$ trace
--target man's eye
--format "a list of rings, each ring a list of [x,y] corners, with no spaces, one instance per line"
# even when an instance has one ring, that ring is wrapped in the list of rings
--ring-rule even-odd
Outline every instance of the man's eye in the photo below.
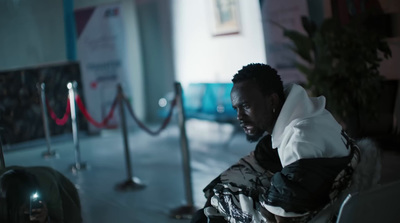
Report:
[[[250,107],[250,106],[246,104],[242,106],[244,109],[249,109]]]

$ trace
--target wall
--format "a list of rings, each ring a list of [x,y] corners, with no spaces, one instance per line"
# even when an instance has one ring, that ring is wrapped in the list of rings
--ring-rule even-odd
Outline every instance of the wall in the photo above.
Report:
[[[400,80],[400,63],[397,61],[400,61],[400,1],[394,0],[379,0],[384,14],[388,15],[392,26],[391,29],[392,33],[387,39],[390,48],[392,52],[392,58],[383,61],[380,68],[381,68],[380,72],[388,79]]]
[[[70,116],[66,116],[68,119],[61,121],[57,124],[51,117],[51,109],[60,120],[66,112],[68,101],[67,95],[68,91],[66,87],[68,82],[77,81],[78,85],[77,88],[78,92],[82,92],[82,87],[79,64],[75,62],[69,62],[67,63],[60,63],[38,67],[0,72],[0,126],[6,130],[0,134],[0,139],[4,145],[17,143],[39,139],[45,137],[42,115],[41,99],[37,84],[45,83],[45,96],[49,106],[48,113],[48,121],[49,133],[51,137],[72,132],[72,124]],[[88,124],[80,111],[77,115],[79,130],[87,131]],[[82,99],[85,104],[84,98]]]
[[[212,36],[210,26],[212,13],[210,9],[211,0],[192,1],[182,0],[173,0],[173,10],[174,20],[173,20],[175,67],[177,80],[185,84],[192,82],[230,82],[233,75],[243,66],[252,62],[266,62],[259,1],[257,0],[239,0],[240,32],[236,34],[217,36]]]
[[[0,70],[7,70],[16,68],[61,61],[66,60],[65,38],[63,14],[63,6],[62,1],[46,0],[37,0],[33,1],[27,0],[9,0],[0,2]]]
[[[162,97],[164,97],[166,93],[174,90],[175,74],[173,60],[174,62],[172,43],[172,29],[171,0],[137,0],[136,4],[138,15],[141,41],[143,68],[143,78],[145,86],[146,103],[145,103],[147,114],[147,120],[151,122],[160,121],[158,100]]]
[[[126,52],[125,59],[128,73],[125,80],[131,83],[126,86],[131,86],[131,89],[123,89],[127,94],[133,96],[130,99],[133,108],[135,112],[139,119],[144,120],[146,117],[146,96],[144,90],[143,69],[142,65],[141,50],[141,42],[139,34],[139,27],[135,3],[135,1],[131,0],[116,1],[114,0],[75,0],[74,5],[75,9],[83,8],[93,6],[110,3],[119,2],[122,4],[122,10],[123,20],[126,36],[125,38],[126,42]]]
[[[208,1],[164,0],[64,0],[73,1],[74,9],[115,2],[122,2],[127,44],[128,77],[133,86],[130,90],[133,97],[132,102],[135,112],[141,120],[159,120],[158,113],[158,99],[162,97],[168,92],[173,90],[173,84],[176,79],[182,82],[229,82],[233,74],[244,65],[251,62],[266,62],[258,0],[239,1],[241,29],[239,34],[220,36],[212,36],[210,30]],[[11,1],[0,1],[0,64],[0,70],[19,68],[67,60],[66,43],[64,27],[63,6],[63,1],[45,0],[13,0]]]
[[[139,119],[145,121],[152,122],[161,120],[158,114],[158,100],[168,92],[173,90],[173,85],[175,78],[173,65],[171,23],[170,21],[172,17],[171,13],[169,0],[127,0],[122,1],[125,27],[128,54],[127,57],[130,81],[132,86],[133,103],[133,108]],[[75,8],[79,8],[107,3],[116,1],[106,0],[75,0]]]
[[[0,1],[0,71],[19,69],[24,69],[28,67],[34,67],[61,62],[67,60],[63,0],[6,0],[8,1]],[[127,53],[126,58],[129,72],[128,81],[132,83],[132,88],[130,93],[135,111],[139,118],[145,119],[145,102],[141,55],[139,31],[137,21],[135,4],[134,0],[128,0],[124,1],[119,1],[123,6],[124,21],[126,29],[127,49]],[[107,3],[116,2],[108,0],[78,0],[74,2],[75,8],[80,8]],[[64,0],[70,3],[74,0]]]
[[[400,62],[399,64],[400,58],[400,1],[396,0],[379,0],[380,3],[384,12],[389,15],[392,23],[392,36],[388,40],[389,46],[392,52],[392,58],[383,61],[380,68],[381,68],[380,72],[384,74],[387,79],[396,80],[398,81],[396,100],[395,105],[393,117],[393,123],[394,129],[393,133],[399,135],[400,133]]]
[[[385,23],[381,23],[382,27],[386,26],[381,30],[385,30],[384,34],[388,43],[392,53],[392,57],[388,59],[383,59],[380,65],[379,71],[386,81],[383,83],[384,85],[378,107],[379,117],[377,120],[372,120],[368,117],[363,117],[361,133],[367,135],[392,137],[391,136],[397,137],[400,133],[400,63],[397,61],[400,61],[400,1],[396,0],[378,0],[383,13],[379,16],[385,16]],[[324,17],[328,18],[333,16],[331,1],[334,0],[308,0],[310,15],[316,22],[320,21],[320,17],[319,12],[323,12]]]

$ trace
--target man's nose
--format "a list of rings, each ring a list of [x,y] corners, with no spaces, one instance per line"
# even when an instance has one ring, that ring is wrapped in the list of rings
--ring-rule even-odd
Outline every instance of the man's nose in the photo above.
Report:
[[[243,118],[243,113],[242,109],[237,109],[237,120],[242,120]]]

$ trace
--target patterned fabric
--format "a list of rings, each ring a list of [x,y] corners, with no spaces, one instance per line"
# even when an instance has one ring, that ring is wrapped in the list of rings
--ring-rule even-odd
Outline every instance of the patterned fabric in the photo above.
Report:
[[[254,154],[252,152],[251,154],[243,158],[236,164],[231,167],[220,175],[221,183],[218,183],[213,189],[213,196],[211,199],[211,205],[218,210],[218,212],[222,214],[228,222],[235,223],[241,222],[242,223],[258,223],[267,222],[258,209],[259,209],[259,204],[258,199],[259,195],[266,192],[270,184],[270,179],[274,173],[265,170],[260,166],[259,166],[254,158]]]
[[[239,160],[239,162],[231,167],[220,175],[220,179],[222,183],[230,183],[236,186],[243,187],[247,187],[256,188],[265,186],[269,186],[270,181],[269,180],[273,175],[273,173],[269,171],[262,168],[257,162],[254,157],[254,153],[253,153]]]
[[[265,170],[259,166],[254,158],[253,153],[241,159],[237,164],[231,167],[220,175],[220,182],[213,187],[213,195],[211,199],[211,206],[216,209],[216,215],[222,215],[227,222],[234,223],[242,222],[244,223],[269,222],[263,212],[260,197],[267,192],[270,187],[270,180],[274,173]],[[351,160],[348,164],[337,176],[333,184],[329,195],[330,203],[334,202],[338,195],[342,191],[350,185],[353,171],[359,160],[359,149],[354,143],[350,143],[352,151],[352,156]],[[290,218],[290,222],[308,222],[322,210],[322,208],[302,216]],[[213,216],[210,213],[208,217]]]
[[[331,191],[329,196],[331,201],[330,203],[333,203],[337,199],[340,192],[344,190],[350,186],[353,173],[360,160],[360,149],[357,145],[354,140],[347,136],[347,134],[343,131],[342,130],[342,134],[347,140],[347,147],[351,150],[351,154],[352,158],[348,165],[339,173],[334,182],[332,186]]]
[[[249,188],[242,188],[233,186],[230,184],[218,184],[214,191],[216,194],[212,197],[211,202],[212,206],[216,208],[225,218],[228,222],[235,223],[262,223],[267,221],[261,214],[257,209],[258,209],[256,200],[257,196],[256,197],[257,192],[252,190]]]
[[[267,194],[271,186],[271,179],[274,175],[274,172],[281,172],[282,168],[276,153],[276,149],[272,149],[270,141],[270,136],[265,136],[258,144],[255,151],[251,153],[247,156],[239,160],[239,162],[228,169],[206,187],[204,191],[207,197],[210,197],[211,207],[207,207],[209,211],[205,211],[206,216],[210,218],[215,217],[224,218],[227,222],[234,223],[241,222],[245,223],[268,222],[266,211],[262,206],[263,200],[263,195]],[[350,152],[350,156],[346,158],[347,161],[343,163],[345,167],[332,177],[334,180],[329,193],[329,203],[324,207],[301,216],[288,218],[289,222],[310,222],[323,210],[328,209],[351,184],[353,173],[360,160],[360,150],[354,141],[342,131],[343,141]],[[335,214],[329,214],[331,217]],[[331,222],[335,221],[331,218]]]

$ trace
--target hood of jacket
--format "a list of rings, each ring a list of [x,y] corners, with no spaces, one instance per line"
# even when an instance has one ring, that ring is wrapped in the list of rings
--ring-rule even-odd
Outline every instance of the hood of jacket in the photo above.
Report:
[[[273,148],[278,148],[282,141],[283,132],[285,131],[285,128],[290,128],[300,120],[322,114],[325,110],[326,100],[324,96],[316,97],[309,97],[305,89],[300,86],[296,84],[291,84],[285,87],[285,93],[286,99],[276,122],[273,130],[271,135],[272,137],[272,144]]]

